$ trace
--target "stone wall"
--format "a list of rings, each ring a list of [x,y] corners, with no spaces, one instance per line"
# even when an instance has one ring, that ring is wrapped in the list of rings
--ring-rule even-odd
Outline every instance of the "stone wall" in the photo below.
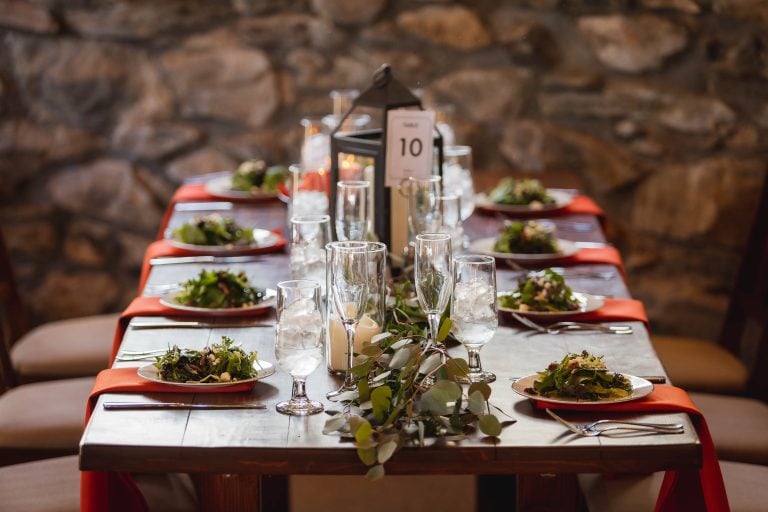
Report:
[[[187,176],[230,167],[248,156],[283,164],[298,158],[301,116],[329,112],[328,92],[333,88],[364,87],[379,64],[389,62],[402,82],[423,89],[427,101],[455,105],[452,121],[459,140],[474,146],[477,166],[483,169],[572,170],[609,213],[612,237],[626,256],[632,292],[647,303],[656,330],[715,337],[766,167],[768,124],[768,2],[757,0],[482,0],[474,2],[411,0],[221,0],[0,0],[0,189],[2,230],[11,251],[24,297],[37,321],[119,309],[134,295],[141,255],[154,234],[171,191]]]

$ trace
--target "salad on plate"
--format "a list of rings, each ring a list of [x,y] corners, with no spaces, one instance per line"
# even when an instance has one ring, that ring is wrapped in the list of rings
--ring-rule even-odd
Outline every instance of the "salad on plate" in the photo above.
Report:
[[[509,293],[499,294],[499,307],[522,312],[556,312],[579,311],[582,305],[572,290],[566,283],[564,277],[550,269],[535,272],[531,272],[521,279],[517,289]]]
[[[235,273],[228,270],[208,270],[202,269],[197,277],[182,283],[180,292],[174,296],[174,300],[181,305],[190,307],[216,309],[231,308],[246,308],[254,306],[265,300],[267,296],[266,290],[252,286],[244,272]]]
[[[505,177],[488,194],[489,201],[495,204],[513,206],[528,206],[535,209],[555,203],[555,198],[551,196],[539,180],[530,178],[523,178],[517,179],[510,177]]]
[[[242,227],[231,217],[227,217],[215,214],[197,216],[171,231],[171,239],[185,244],[205,246],[223,246],[246,245],[254,243],[253,230]]]
[[[242,348],[234,345],[234,341],[226,336],[222,336],[222,341],[205,347],[201,350],[181,349],[175,345],[164,354],[157,357],[154,365],[158,371],[158,379],[166,381],[184,383],[196,382],[201,383],[227,383],[253,379],[257,373],[254,364],[257,360],[257,352],[246,353]]]
[[[551,225],[541,223],[533,220],[523,222],[519,221],[509,221],[505,223],[504,229],[496,239],[493,245],[493,251],[500,253],[533,254],[546,254],[557,253],[559,250],[558,242],[554,237],[554,231]]]
[[[590,354],[585,350],[579,354],[569,353],[559,362],[552,362],[544,371],[538,372],[538,376],[533,382],[532,388],[527,388],[526,392],[547,398],[574,398],[582,400],[619,399],[629,397],[634,390],[630,379],[619,373],[615,373],[608,370],[603,360],[603,356],[595,356]]]
[[[278,187],[288,179],[288,169],[283,166],[267,166],[266,161],[251,159],[241,163],[231,177],[231,189],[235,191],[252,193],[256,195],[263,194],[273,194],[278,192]]]

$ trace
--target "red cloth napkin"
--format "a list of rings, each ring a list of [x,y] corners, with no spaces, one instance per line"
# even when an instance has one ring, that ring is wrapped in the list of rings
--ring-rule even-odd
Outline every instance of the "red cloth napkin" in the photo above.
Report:
[[[118,323],[113,341],[113,347],[110,361],[113,361],[117,354],[125,332],[130,321],[133,317],[142,316],[192,317],[197,317],[212,318],[211,315],[203,312],[187,311],[182,311],[165,306],[160,303],[160,298],[155,296],[148,297],[143,296],[135,298],[123,312],[120,317]],[[242,316],[256,316],[268,312],[269,308],[265,307],[263,311],[244,311]],[[226,316],[239,316],[229,314]]]
[[[647,326],[648,322],[646,311],[642,302],[632,299],[622,299],[606,298],[602,307],[594,311],[587,313],[574,313],[575,320],[587,322],[633,321],[643,321]],[[557,316],[558,321],[563,319],[572,318],[570,315]]]
[[[81,475],[81,512],[130,512],[147,511],[148,507],[140,491],[133,481],[129,473],[115,472],[83,471]],[[189,388],[184,388],[150,381],[138,376],[136,368],[118,368],[104,370],[98,374],[89,398],[86,411],[86,425],[101,393],[125,392],[132,393],[174,392],[189,392]],[[216,392],[235,392],[248,391],[254,387],[255,381],[225,387],[207,388],[195,388],[195,393]]]
[[[557,216],[575,214],[580,214],[593,215],[598,217],[602,220],[605,215],[604,211],[590,197],[582,195],[575,195],[570,204],[559,209],[543,212],[538,210],[507,212],[500,211],[492,207],[488,207],[481,204],[476,205],[477,210],[485,213],[494,214],[502,213],[517,218],[528,217]]]
[[[613,404],[593,405],[559,403],[555,404],[542,401],[534,401],[535,407],[540,410],[549,408],[566,410],[620,412],[685,412],[691,415],[702,447],[702,467],[698,469],[670,470],[666,472],[655,508],[656,512],[682,512],[692,510],[726,512],[730,510],[716,452],[705,419],[684,390],[668,385],[656,385],[652,393],[640,400]]]
[[[202,253],[198,251],[180,248],[173,245],[165,239],[161,239],[150,244],[145,252],[139,284],[139,294],[143,288],[150,271],[150,266],[149,262],[152,258],[161,257],[198,255]],[[271,232],[278,236],[277,242],[273,245],[262,247],[253,247],[238,249],[234,252],[226,255],[234,254],[241,255],[253,255],[264,254],[283,251],[288,244],[280,229],[276,229]]]

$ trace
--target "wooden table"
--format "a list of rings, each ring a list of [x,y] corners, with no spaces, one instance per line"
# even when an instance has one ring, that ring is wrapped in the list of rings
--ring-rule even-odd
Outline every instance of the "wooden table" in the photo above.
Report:
[[[105,411],[98,405],[86,429],[80,447],[81,470],[179,472],[193,473],[198,481],[202,510],[253,510],[253,504],[259,502],[259,475],[334,474],[364,474],[365,469],[351,444],[321,432],[327,416],[293,417],[276,413],[274,404],[290,396],[291,378],[280,370],[247,393],[195,394],[194,402],[223,403],[260,400],[269,406],[264,410],[146,411]],[[517,421],[505,427],[500,437],[494,440],[476,433],[459,443],[428,440],[428,447],[404,449],[385,465],[389,474],[499,474],[536,475],[532,482],[541,482],[537,475],[591,472],[646,472],[700,465],[701,451],[694,429],[686,414],[630,415],[634,419],[685,423],[686,434],[622,438],[577,438],[530,404],[528,400],[512,392],[511,380],[536,372],[568,352],[585,350],[605,356],[610,368],[636,375],[665,375],[642,322],[630,322],[635,334],[625,336],[586,334],[549,335],[532,333],[503,320],[493,340],[482,351],[483,366],[497,374],[491,401]],[[261,359],[273,361],[274,330],[262,327],[142,330],[128,329],[121,350],[159,349],[173,343],[199,348],[223,335],[231,336],[250,350],[258,350]],[[257,261],[235,265],[248,271],[256,285],[274,287],[277,282],[288,278],[287,254],[261,255]],[[622,298],[630,295],[619,272],[606,279],[569,277],[569,282],[577,290]],[[153,266],[146,288],[178,282],[199,272],[200,264]],[[282,204],[271,203],[258,209],[239,206],[232,211],[238,219],[265,219],[258,227],[274,228],[285,222]],[[319,367],[307,380],[309,397],[323,402],[328,410],[339,406],[325,400],[325,392],[338,387],[340,381]],[[554,222],[579,220],[594,226],[589,232],[563,228],[560,237],[597,243],[605,241],[596,218],[589,216],[570,216]],[[477,214],[466,225],[473,239],[495,234],[502,220]],[[152,395],[105,394],[99,400],[146,401],[189,400],[190,395],[164,393]],[[518,273],[499,264],[498,290],[511,289]],[[609,265],[580,265],[572,270],[616,270]],[[593,418],[595,413],[568,416],[577,421]],[[463,346],[450,348],[453,355],[466,357]],[[521,496],[522,510],[534,503]],[[172,225],[190,213],[174,214]],[[148,364],[131,362],[114,366]],[[274,321],[268,314],[263,320]]]

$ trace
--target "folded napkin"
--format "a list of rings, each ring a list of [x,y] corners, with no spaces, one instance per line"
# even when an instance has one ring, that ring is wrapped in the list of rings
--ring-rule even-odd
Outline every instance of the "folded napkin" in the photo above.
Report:
[[[643,303],[637,300],[631,299],[622,299],[606,298],[602,307],[594,311],[587,313],[579,314],[579,320],[589,322],[628,321],[641,321],[648,325],[648,318]]]
[[[626,279],[626,275],[621,256],[619,252],[615,247],[609,246],[594,248],[580,248],[577,252],[570,256],[557,260],[564,265],[581,264],[608,264],[616,266]]]
[[[668,470],[665,475],[655,509],[658,512],[673,512],[693,510],[727,512],[729,508],[727,497],[715,449],[705,419],[684,390],[668,385],[656,385],[651,393],[643,399],[628,402],[600,405],[557,403],[534,401],[535,407],[540,410],[549,408],[567,410],[617,412],[685,412],[691,415],[702,449],[702,467],[698,469]]]
[[[124,335],[130,320],[135,317],[146,316],[194,317],[197,317],[210,319],[214,318],[208,312],[182,311],[168,307],[162,304],[159,297],[150,297],[142,296],[134,299],[123,312],[120,317],[118,323],[113,341],[113,347],[110,361],[114,361],[117,354]],[[263,313],[251,311],[243,311],[243,316],[253,317]],[[265,308],[264,314],[270,309]],[[234,316],[230,314],[226,316]]]
[[[108,510],[114,512],[147,512],[148,507],[140,491],[128,473],[116,472],[81,471],[81,512],[99,512]],[[180,392],[189,392],[189,388],[185,388],[146,380],[138,375],[136,368],[103,369],[97,376],[88,401],[86,412],[86,425],[101,393],[125,392],[129,393]],[[255,381],[230,386],[210,388],[195,388],[195,393],[218,392],[237,392],[248,391],[254,387]]]
[[[150,244],[145,252],[139,284],[139,293],[143,288],[150,271],[150,266],[149,262],[152,258],[161,257],[184,256],[197,255],[202,254],[198,251],[190,249],[179,248],[173,245],[167,240],[161,239]],[[243,255],[253,255],[264,254],[283,251],[287,247],[287,242],[280,229],[276,229],[272,231],[278,238],[275,244],[263,247],[253,247],[239,248],[232,254]]]
[[[582,195],[575,195],[570,204],[555,210],[548,210],[544,212],[539,210],[528,210],[509,212],[500,211],[491,206],[486,206],[480,203],[476,207],[479,211],[491,214],[505,213],[516,218],[551,216],[558,216],[574,214],[594,215],[603,220],[605,215],[604,211],[590,197]]]

